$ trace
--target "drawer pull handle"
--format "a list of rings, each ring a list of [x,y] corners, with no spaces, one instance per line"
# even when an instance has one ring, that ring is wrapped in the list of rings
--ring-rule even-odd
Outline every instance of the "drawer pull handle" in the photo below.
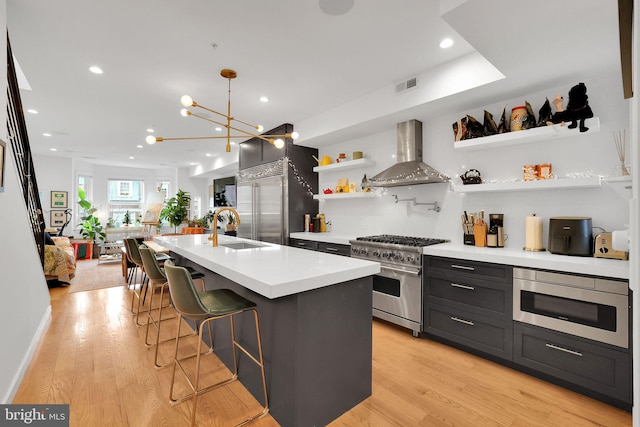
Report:
[[[453,317],[453,316],[449,318],[452,320],[461,323],[471,326],[474,326],[474,322],[469,321],[461,319],[457,317]]]
[[[306,243],[302,242],[298,242],[296,243],[300,246],[306,246]]]
[[[451,268],[453,268],[465,270],[474,271],[475,269],[474,267],[464,266],[463,265],[451,264]]]
[[[583,355],[582,353],[575,351],[571,350],[561,347],[548,343],[545,343],[546,347],[552,348],[552,349],[565,352],[571,354],[582,357]]]
[[[451,286],[454,287],[469,290],[475,290],[475,287],[461,284],[455,283],[451,283]]]
[[[332,252],[336,252],[339,250],[336,248],[328,247],[324,248],[328,251]]]

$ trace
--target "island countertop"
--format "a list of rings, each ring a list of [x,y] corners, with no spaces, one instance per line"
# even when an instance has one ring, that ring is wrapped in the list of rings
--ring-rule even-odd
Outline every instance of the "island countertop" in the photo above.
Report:
[[[170,236],[154,236],[154,241],[176,253],[267,298],[274,299],[380,273],[380,263],[302,249],[222,235],[218,236],[218,247],[213,247],[207,235],[172,235]],[[241,249],[234,249],[223,246],[242,242],[260,246]]]

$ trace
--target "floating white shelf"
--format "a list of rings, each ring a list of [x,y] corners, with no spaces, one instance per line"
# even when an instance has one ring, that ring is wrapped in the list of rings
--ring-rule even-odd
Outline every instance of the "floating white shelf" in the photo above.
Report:
[[[599,176],[594,177],[576,178],[561,178],[545,180],[495,183],[464,185],[459,185],[453,186],[453,191],[459,193],[494,192],[521,191],[540,190],[563,189],[590,188],[597,188],[602,186],[602,180]]]
[[[338,199],[361,198],[369,198],[376,197],[376,194],[372,192],[350,192],[348,193],[344,193],[322,194],[317,194],[313,196],[314,199],[319,200]]]
[[[353,160],[343,161],[339,163],[333,163],[328,165],[322,166],[317,166],[313,168],[313,172],[322,172],[338,170],[345,170],[358,168],[375,165],[375,161],[365,158]]]
[[[511,146],[521,144],[581,135],[586,135],[600,131],[600,125],[599,118],[595,117],[586,120],[585,125],[590,129],[585,133],[581,133],[578,128],[573,129],[569,129],[566,123],[564,127],[559,124],[535,128],[513,132],[454,142],[454,149],[459,150],[466,150],[470,151]]]
[[[625,176],[618,176],[614,177],[608,176],[610,177],[604,177],[603,180],[608,183],[629,183],[629,186],[633,178],[629,175]]]
[[[632,195],[632,180],[631,176],[621,176],[617,177],[606,177],[602,180],[621,196],[625,198],[630,199]]]

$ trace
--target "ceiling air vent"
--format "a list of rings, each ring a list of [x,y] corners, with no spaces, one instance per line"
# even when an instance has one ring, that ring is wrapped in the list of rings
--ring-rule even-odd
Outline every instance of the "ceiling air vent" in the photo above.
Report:
[[[401,93],[407,90],[417,87],[417,78],[415,77],[410,79],[409,79],[401,83],[396,85],[396,93]]]

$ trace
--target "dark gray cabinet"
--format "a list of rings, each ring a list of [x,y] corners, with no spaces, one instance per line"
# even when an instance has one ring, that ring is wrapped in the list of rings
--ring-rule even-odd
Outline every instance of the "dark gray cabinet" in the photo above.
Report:
[[[243,142],[239,146],[239,169],[241,170],[276,161],[285,156],[291,157],[295,164],[304,167],[309,166],[311,175],[313,166],[317,166],[317,162],[313,159],[313,155],[317,156],[317,149],[299,146],[294,144],[292,138],[282,138],[285,142],[284,148],[278,148],[269,142],[259,138],[253,138]],[[283,124],[263,134],[268,135],[281,135],[293,132],[294,128],[292,124]]]
[[[439,257],[426,256],[423,260],[424,266],[424,296],[423,329],[429,337],[477,354],[488,356],[497,361],[519,370],[629,411],[632,400],[632,385],[631,381],[632,363],[630,350],[523,323],[513,321],[513,267],[505,265]]]
[[[424,277],[424,297],[423,330],[432,336],[443,338],[450,342],[511,361],[513,344],[512,297],[512,267],[504,265],[436,257],[424,257],[425,272]]]
[[[339,255],[350,257],[351,249],[351,245],[338,244],[322,242],[318,242],[317,250],[323,252]]]
[[[289,246],[313,250],[328,253],[345,256],[350,256],[350,245],[327,243],[301,239],[290,238],[289,242]]]
[[[630,409],[632,392],[631,373],[631,357],[629,351],[583,339],[559,332],[515,322],[514,331],[514,362],[548,376],[552,379],[564,381],[563,385],[568,386],[593,397],[615,405],[625,407],[619,403],[625,403]]]
[[[290,238],[289,241],[289,246],[307,249],[313,250],[317,250],[318,242],[314,241],[300,239]]]

